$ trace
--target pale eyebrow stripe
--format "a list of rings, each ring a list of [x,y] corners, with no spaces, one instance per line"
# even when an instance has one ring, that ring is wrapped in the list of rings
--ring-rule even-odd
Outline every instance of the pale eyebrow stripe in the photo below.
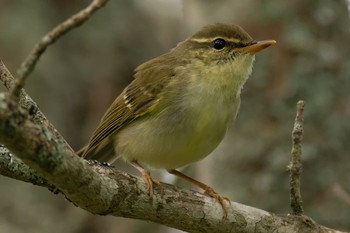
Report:
[[[240,40],[235,38],[221,37],[211,37],[209,38],[192,38],[189,40],[194,42],[201,43],[208,43],[220,38],[226,40],[224,41],[235,43],[239,43],[240,41]]]

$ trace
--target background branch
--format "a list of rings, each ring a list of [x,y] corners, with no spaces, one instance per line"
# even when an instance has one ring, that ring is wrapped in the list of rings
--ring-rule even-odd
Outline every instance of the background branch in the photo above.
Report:
[[[304,101],[300,100],[297,104],[297,108],[294,126],[292,132],[292,142],[291,161],[287,168],[290,172],[290,201],[292,213],[298,215],[302,215],[304,212],[302,204],[302,200],[300,188],[300,184],[301,184],[300,180],[302,168],[301,158],[302,154],[302,145],[301,145],[303,137],[303,113],[305,105]]]
[[[75,14],[57,26],[45,35],[34,47],[30,53],[27,57],[22,63],[18,71],[19,77],[15,87],[13,89],[13,95],[17,98],[21,89],[24,85],[25,81],[28,76],[33,70],[37,62],[48,46],[52,44],[63,35],[68,32],[74,28],[79,26],[89,19],[91,15],[105,5],[109,0],[93,0],[89,6]]]

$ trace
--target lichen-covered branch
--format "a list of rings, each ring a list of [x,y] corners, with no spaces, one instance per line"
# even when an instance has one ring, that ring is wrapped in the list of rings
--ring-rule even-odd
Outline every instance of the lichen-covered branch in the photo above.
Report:
[[[303,137],[303,113],[305,105],[304,101],[299,100],[297,104],[297,111],[294,126],[292,132],[292,142],[291,161],[287,168],[290,172],[290,201],[292,213],[296,215],[302,215],[304,212],[302,204],[302,200],[300,188],[300,184],[301,184],[300,180],[302,169],[301,157],[302,155],[302,145],[301,145]]]
[[[55,186],[51,184],[45,179],[38,175],[37,172],[24,163],[19,159],[15,156],[10,153],[10,151],[2,145],[0,145],[0,174],[7,177],[33,184],[39,186],[48,188],[51,191],[57,193],[58,191]]]
[[[79,26],[89,19],[91,15],[106,4],[109,0],[93,0],[90,5],[89,5],[84,9],[73,15],[68,19],[63,22],[57,26],[45,35],[34,47],[30,53],[27,57],[22,63],[18,71],[19,77],[15,87],[13,89],[13,93],[16,98],[19,96],[21,88],[23,87],[25,81],[28,76],[33,70],[37,62],[48,46],[52,44],[59,38],[72,29]]]

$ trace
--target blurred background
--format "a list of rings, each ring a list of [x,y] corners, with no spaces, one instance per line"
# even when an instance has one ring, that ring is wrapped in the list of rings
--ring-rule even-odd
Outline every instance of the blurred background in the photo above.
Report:
[[[290,211],[289,202],[289,179],[286,167],[290,160],[291,136],[297,100],[302,99],[306,101],[303,154],[302,194],[306,214],[321,224],[335,229],[350,231],[350,60],[350,44],[349,1],[307,0],[282,1],[274,0],[255,1],[203,0],[127,0],[112,0],[85,24],[69,33],[48,49],[29,78],[26,87],[27,91],[39,105],[42,111],[72,146],[77,150],[86,143],[98,121],[111,102],[133,78],[133,69],[145,61],[165,52],[208,23],[221,22],[240,24],[255,40],[276,39],[278,44],[258,54],[252,76],[246,84],[242,94],[241,110],[235,123],[220,146],[207,158],[182,170],[186,173],[193,176],[213,187],[220,193],[229,196],[232,200],[279,214],[286,214]],[[95,216],[72,205],[61,195],[54,195],[45,189],[0,176],[0,232],[27,233],[57,232],[78,233],[117,233],[158,232],[175,233],[179,231],[155,224],[131,219]],[[0,57],[13,74],[37,41],[46,33],[60,22],[87,5],[91,1],[45,0],[0,0]],[[160,179],[194,189],[187,184],[181,183],[159,172]],[[118,167],[126,171],[138,174],[125,164],[118,163]]]

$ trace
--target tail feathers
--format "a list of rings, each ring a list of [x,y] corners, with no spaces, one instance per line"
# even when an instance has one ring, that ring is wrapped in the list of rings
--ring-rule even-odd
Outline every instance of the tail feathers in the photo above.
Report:
[[[113,144],[112,143],[108,143],[108,144],[98,150],[93,150],[89,151],[86,153],[87,148],[88,150],[88,146],[85,146],[76,152],[77,155],[86,159],[87,160],[95,160],[101,162],[106,162],[110,163],[114,162],[117,156],[114,150]]]
[[[85,151],[86,151],[87,147],[87,146],[88,145],[85,146],[77,151],[76,150],[76,154],[80,157],[85,157],[83,156]]]

